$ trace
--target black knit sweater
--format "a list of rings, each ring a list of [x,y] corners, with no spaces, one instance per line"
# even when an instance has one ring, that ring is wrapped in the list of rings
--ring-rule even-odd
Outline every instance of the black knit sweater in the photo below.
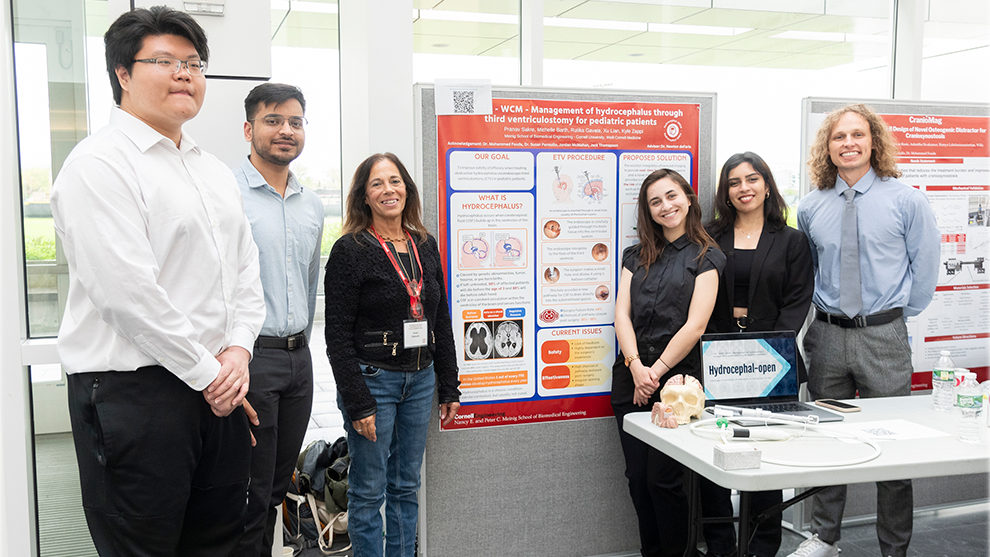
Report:
[[[365,383],[358,364],[371,365],[389,371],[417,371],[434,363],[440,403],[457,402],[460,394],[454,342],[438,246],[433,236],[416,243],[423,269],[423,291],[421,299],[429,326],[428,345],[421,348],[403,349],[403,323],[409,316],[409,297],[399,276],[378,241],[366,231],[358,235],[346,234],[334,244],[327,263],[325,279],[326,321],[325,335],[328,357],[349,418],[355,422],[376,413],[376,403]]]

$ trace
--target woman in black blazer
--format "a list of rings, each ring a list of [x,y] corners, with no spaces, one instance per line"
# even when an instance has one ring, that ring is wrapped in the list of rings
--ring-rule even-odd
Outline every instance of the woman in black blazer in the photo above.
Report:
[[[808,314],[814,290],[812,259],[809,243],[803,233],[786,225],[786,205],[764,160],[753,152],[733,154],[723,165],[715,198],[715,218],[706,227],[728,259],[719,286],[714,310],[708,324],[708,332],[777,331],[791,330],[797,332],[801,329]],[[774,557],[781,543],[780,512],[771,516],[754,531],[749,547],[750,554],[760,557]],[[732,516],[732,509],[728,490],[702,480],[702,503],[705,516]],[[731,554],[735,544],[733,527],[709,525],[704,530],[710,556]],[[782,501],[781,491],[755,492],[752,497],[753,517]],[[798,353],[799,379],[806,381],[805,364]]]

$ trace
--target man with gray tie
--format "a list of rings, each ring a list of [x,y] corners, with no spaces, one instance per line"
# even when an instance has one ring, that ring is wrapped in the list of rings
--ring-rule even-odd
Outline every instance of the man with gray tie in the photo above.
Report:
[[[902,176],[896,165],[897,146],[885,122],[869,106],[853,103],[828,115],[817,134],[808,163],[812,182],[818,187],[801,200],[798,211],[798,228],[806,233],[811,245],[815,274],[814,317],[804,339],[805,358],[808,363],[808,388],[812,399],[865,397],[909,396],[913,369],[905,318],[919,314],[932,300],[938,276],[940,234],[926,195],[896,179]],[[877,482],[877,531],[883,556],[905,557],[912,532],[913,493],[910,480]],[[791,557],[836,557],[847,490],[845,485],[827,487],[813,498],[812,538],[801,544]]]
[[[266,309],[266,318],[254,347],[254,358],[250,364],[252,383],[246,398],[258,414],[259,425],[252,429],[257,442],[251,453],[251,475],[245,531],[235,552],[239,556],[270,556],[278,506],[284,498],[307,428],[313,401],[313,368],[308,342],[315,311],[324,218],[323,204],[315,193],[301,185],[288,166],[301,154],[305,141],[305,100],[300,88],[287,84],[265,83],[254,88],[245,99],[246,122],[243,127],[245,140],[250,142],[250,154],[234,171],[244,202],[244,206],[259,253],[260,271]]]

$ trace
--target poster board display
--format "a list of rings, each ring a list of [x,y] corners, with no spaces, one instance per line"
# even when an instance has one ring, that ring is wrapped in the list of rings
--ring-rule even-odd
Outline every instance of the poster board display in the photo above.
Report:
[[[980,381],[987,381],[990,362],[990,275],[986,273],[990,247],[990,104],[932,103],[916,101],[817,99],[804,99],[804,136],[803,160],[807,160],[808,149],[827,113],[853,102],[869,104],[885,120],[899,145],[897,165],[903,174],[900,180],[924,192],[933,208],[941,235],[941,253],[938,280],[934,297],[927,309],[907,322],[914,368],[912,390],[931,390],[931,370],[941,350],[949,350],[956,365],[976,372]],[[810,187],[806,165],[802,165],[805,191]]]
[[[469,555],[480,557],[508,555],[600,555],[627,554],[640,546],[636,518],[629,496],[615,419],[575,419],[531,423],[523,427],[470,427],[447,432],[433,428],[429,431],[420,500],[419,554],[434,557]],[[715,95],[709,94],[688,95],[604,90],[576,90],[498,86],[491,91],[494,99],[596,101],[624,103],[699,104],[699,147],[696,177],[700,202],[705,211],[712,205],[715,178],[714,145]],[[447,211],[440,212],[438,127],[433,85],[414,86],[414,105],[416,112],[416,164],[413,173],[424,200],[424,221],[429,231],[440,239],[440,220],[448,218]],[[533,221],[528,242],[543,232]],[[558,512],[564,509],[581,509],[580,513]],[[525,494],[525,504],[520,505],[519,494]],[[499,209],[491,218],[500,219]],[[492,509],[512,509],[493,513]],[[462,411],[470,413],[467,403]]]
[[[623,249],[637,242],[635,208],[640,186],[648,173],[664,167],[679,171],[697,191],[701,151],[712,147],[701,143],[701,103],[689,96],[661,93],[648,99],[625,100],[620,94],[599,100],[581,92],[558,98],[537,94],[529,98],[507,98],[494,91],[488,112],[436,115],[439,239],[447,276],[462,395],[460,412],[448,430],[611,416],[611,370],[617,351],[614,326],[614,302]]]

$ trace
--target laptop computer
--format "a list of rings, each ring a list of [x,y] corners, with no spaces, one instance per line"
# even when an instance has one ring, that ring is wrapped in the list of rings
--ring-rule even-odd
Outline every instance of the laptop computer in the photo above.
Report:
[[[796,340],[794,331],[722,333],[706,334],[701,337],[702,353],[702,382],[706,398],[706,411],[711,412],[714,405],[725,405],[750,409],[761,409],[780,414],[799,416],[817,415],[820,422],[843,421],[842,415],[798,400],[799,389]],[[764,423],[758,418],[745,418],[747,424]]]

